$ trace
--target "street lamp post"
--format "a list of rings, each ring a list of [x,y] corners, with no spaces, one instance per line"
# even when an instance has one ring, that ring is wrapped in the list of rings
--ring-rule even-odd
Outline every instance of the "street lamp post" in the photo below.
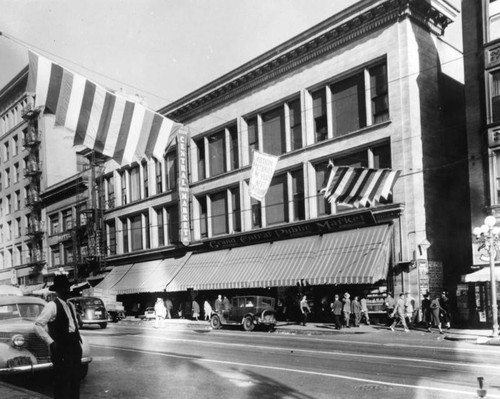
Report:
[[[494,216],[486,216],[483,226],[474,228],[473,233],[475,234],[477,242],[481,244],[488,252],[489,256],[490,273],[491,287],[493,328],[493,336],[498,336],[499,332],[497,296],[496,289],[495,262],[497,251],[496,247],[500,241],[500,227],[495,226],[496,220]]]

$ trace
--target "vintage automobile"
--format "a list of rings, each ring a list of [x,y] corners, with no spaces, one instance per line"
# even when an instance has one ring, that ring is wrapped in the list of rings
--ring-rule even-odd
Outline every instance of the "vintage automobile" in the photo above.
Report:
[[[85,325],[94,324],[98,324],[102,328],[107,328],[108,316],[109,318],[107,311],[103,302],[100,298],[88,296],[84,296],[82,297],[76,297],[68,299],[69,302],[73,303],[77,312],[79,316],[79,320],[80,328]]]
[[[19,374],[51,369],[50,353],[47,344],[35,334],[33,329],[35,320],[47,303],[44,299],[28,296],[18,296],[6,295],[0,297],[0,376]],[[82,379],[86,376],[91,359],[89,347],[83,336],[82,338],[83,355],[82,360]]]
[[[210,324],[213,329],[219,329],[224,325],[241,325],[245,331],[251,331],[258,325],[264,326],[271,330],[275,327],[276,323],[275,312],[275,299],[270,297],[260,296],[240,296],[232,298],[230,308],[217,312],[212,312]]]
[[[141,317],[142,320],[152,320],[156,318],[156,313],[154,307],[147,307],[144,314]]]

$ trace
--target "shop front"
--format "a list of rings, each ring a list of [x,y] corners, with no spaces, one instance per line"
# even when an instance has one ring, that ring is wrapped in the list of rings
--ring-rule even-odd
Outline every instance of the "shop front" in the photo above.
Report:
[[[116,266],[97,287],[116,294],[123,303],[131,308],[131,313],[139,312],[158,296],[171,299],[181,307],[195,299],[201,304],[206,300],[212,302],[220,295],[257,294],[273,296],[277,299],[277,303],[288,308],[290,318],[301,294],[308,294],[317,320],[325,317],[325,305],[331,302],[335,294],[343,295],[347,291],[352,296],[365,296],[369,310],[375,314],[383,314],[383,304],[387,291],[393,291],[393,284],[395,227],[392,218],[399,215],[400,208],[393,206],[383,212],[374,213],[366,210],[295,224],[208,240],[194,246],[190,246],[183,256]]]

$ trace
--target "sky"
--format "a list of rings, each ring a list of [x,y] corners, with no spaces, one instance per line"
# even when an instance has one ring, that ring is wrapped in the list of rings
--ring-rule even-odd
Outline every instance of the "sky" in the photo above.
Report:
[[[126,94],[141,96],[148,107],[156,110],[199,88],[353,4],[356,0],[107,0],[0,0],[0,58],[0,88],[10,81],[28,62],[28,48],[110,90],[124,90]]]

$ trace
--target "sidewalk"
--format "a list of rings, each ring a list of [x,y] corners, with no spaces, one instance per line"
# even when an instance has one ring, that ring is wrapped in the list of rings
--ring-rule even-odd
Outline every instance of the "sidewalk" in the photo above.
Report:
[[[4,382],[0,381],[0,398],[5,399],[49,399],[49,397],[38,393],[9,384]]]
[[[377,333],[386,330],[383,325],[363,325],[359,328],[344,328],[340,330],[336,330],[333,323],[309,323],[305,326],[292,322],[278,322],[274,331],[275,333],[305,335],[357,334],[368,331]],[[491,338],[491,329],[457,329],[453,328],[449,330],[444,329],[444,339],[454,341],[464,341],[486,345],[500,345],[500,337]],[[210,330],[211,328],[208,321],[199,321],[184,319],[165,319],[163,327],[165,328],[172,327],[199,330]],[[119,322],[119,324],[150,327],[154,327],[154,321],[146,321],[129,317]]]

